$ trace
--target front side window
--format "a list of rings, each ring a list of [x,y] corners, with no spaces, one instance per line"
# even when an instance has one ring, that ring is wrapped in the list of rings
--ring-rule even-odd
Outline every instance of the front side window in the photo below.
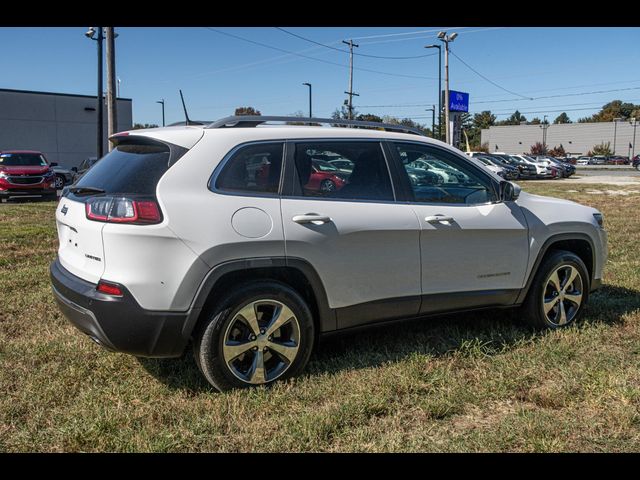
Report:
[[[394,143],[394,147],[397,151],[414,194],[414,201],[428,203],[475,204],[492,202],[498,200],[490,180],[479,173],[471,166],[465,164],[465,160],[457,158],[454,154],[432,147],[408,143]]]
[[[354,199],[388,201],[394,201],[394,195],[388,170],[381,146],[378,142],[371,142],[344,141],[340,142],[297,143],[295,147],[295,162],[298,180],[297,193],[304,196],[343,199]]]
[[[283,156],[283,143],[277,143],[264,143],[244,146],[236,151],[224,166],[216,181],[215,187],[219,190],[239,193],[243,192],[252,193],[278,193]]]

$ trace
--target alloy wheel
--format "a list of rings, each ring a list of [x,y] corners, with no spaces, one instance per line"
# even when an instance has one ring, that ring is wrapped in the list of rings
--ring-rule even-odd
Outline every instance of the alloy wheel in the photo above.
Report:
[[[554,270],[548,279],[543,292],[543,310],[547,320],[554,325],[561,326],[568,324],[574,319],[581,305],[584,295],[582,278],[577,268],[571,265],[563,265]]]
[[[300,329],[298,320],[290,308],[278,301],[267,299],[261,299],[246,304],[237,312],[227,327],[223,339],[222,352],[225,364],[234,375],[243,382],[256,385],[271,382],[285,373],[296,359],[300,344]]]

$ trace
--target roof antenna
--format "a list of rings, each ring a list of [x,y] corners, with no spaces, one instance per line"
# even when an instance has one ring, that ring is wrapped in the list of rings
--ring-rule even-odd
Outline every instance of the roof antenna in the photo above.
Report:
[[[186,120],[186,123],[185,123],[187,126],[192,124],[192,123],[189,118],[188,115],[184,100],[183,95],[181,89],[179,91],[181,98],[185,116]]]

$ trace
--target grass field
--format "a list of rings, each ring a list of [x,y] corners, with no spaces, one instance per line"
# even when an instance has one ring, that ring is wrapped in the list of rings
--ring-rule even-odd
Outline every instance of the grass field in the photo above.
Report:
[[[440,451],[598,451],[640,451],[640,195],[630,187],[567,184],[520,182],[526,191],[571,199],[602,210],[609,235],[609,257],[604,276],[605,286],[593,295],[583,321],[577,326],[552,333],[535,333],[520,324],[517,313],[498,311],[463,314],[404,323],[327,340],[319,346],[303,376],[277,386],[218,394],[200,376],[189,352],[182,360],[146,360],[104,351],[70,325],[57,309],[49,286],[48,267],[57,249],[52,202],[0,206],[0,451]]]

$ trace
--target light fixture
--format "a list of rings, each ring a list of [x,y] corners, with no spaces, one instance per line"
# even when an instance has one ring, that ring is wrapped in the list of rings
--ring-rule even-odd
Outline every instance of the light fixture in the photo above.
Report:
[[[95,32],[95,31],[94,27],[90,27],[88,31],[84,33],[87,38],[93,39]]]
[[[439,33],[438,31],[437,38],[441,39],[445,37],[446,33],[445,31],[440,31]]]
[[[450,35],[449,40],[452,41],[458,36],[458,33],[455,32]]]

